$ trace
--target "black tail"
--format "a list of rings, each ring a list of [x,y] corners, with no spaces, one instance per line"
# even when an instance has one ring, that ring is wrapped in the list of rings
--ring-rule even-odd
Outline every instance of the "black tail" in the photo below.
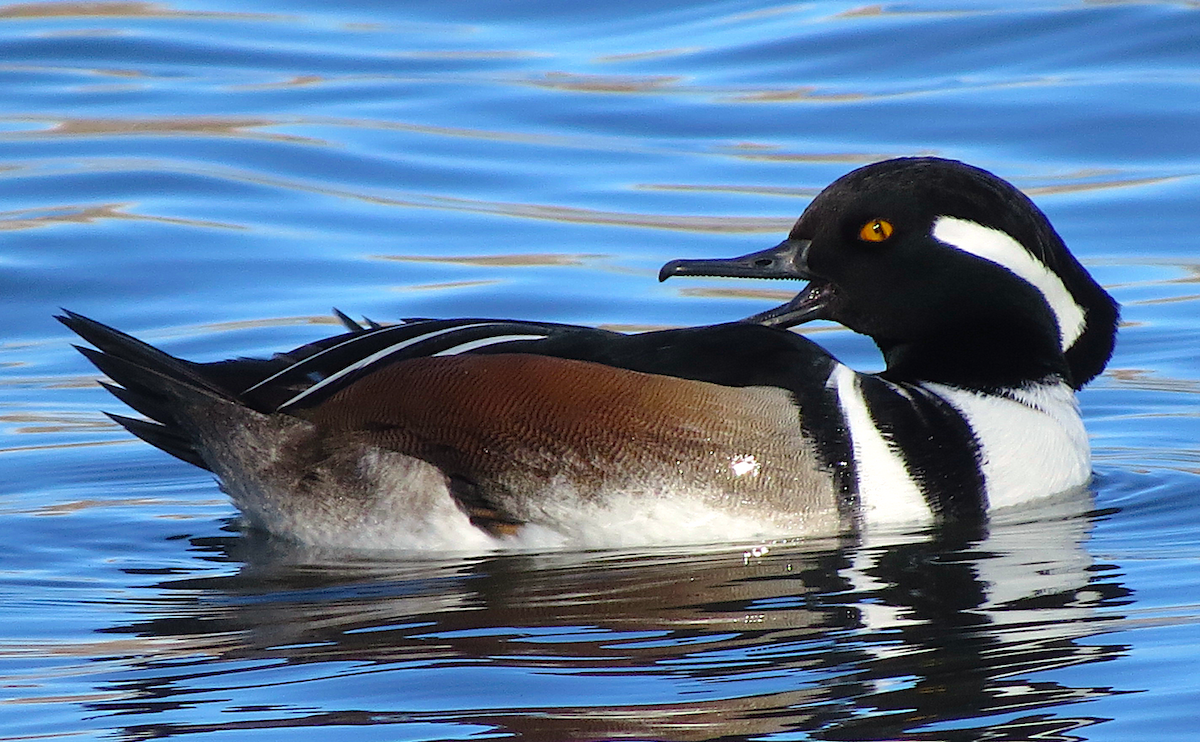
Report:
[[[102,372],[120,386],[100,382],[103,386],[128,406],[151,419],[150,421],[109,414],[110,418],[134,435],[184,461],[205,469],[211,469],[198,452],[194,442],[176,415],[181,397],[209,397],[213,402],[238,403],[236,396],[201,373],[198,365],[173,357],[131,336],[78,314],[64,310],[64,315],[55,318],[96,348],[75,347]]]

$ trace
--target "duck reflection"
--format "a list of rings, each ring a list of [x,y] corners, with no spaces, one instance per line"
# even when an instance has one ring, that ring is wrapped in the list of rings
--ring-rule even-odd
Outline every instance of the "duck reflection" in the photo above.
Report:
[[[405,738],[508,737],[549,741],[619,739],[699,740],[751,738],[784,733],[826,740],[907,739],[1067,740],[1096,718],[1065,716],[1061,706],[1118,692],[1112,688],[1075,686],[1056,680],[1053,670],[1116,658],[1128,648],[1100,642],[1127,596],[1112,567],[1095,563],[1084,548],[1089,522],[1086,493],[980,529],[942,529],[923,538],[759,544],[737,549],[491,555],[464,559],[385,561],[304,554],[264,539],[237,537],[195,544],[215,559],[242,563],[236,576],[165,581],[145,620],[110,629],[143,638],[148,648],[104,687],[122,698],[93,704],[96,711],[124,714],[126,738],[142,739],[203,731],[362,724],[411,726]]]

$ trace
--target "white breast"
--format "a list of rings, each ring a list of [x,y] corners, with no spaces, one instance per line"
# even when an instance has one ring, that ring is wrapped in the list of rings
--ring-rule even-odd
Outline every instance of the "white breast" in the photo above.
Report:
[[[862,523],[868,529],[889,524],[932,523],[933,515],[917,484],[909,473],[895,441],[885,436],[872,419],[860,385],[860,375],[846,366],[838,364],[829,381],[835,386],[843,416],[850,433],[856,468],[858,492]]]
[[[985,479],[988,501],[991,508],[1011,506],[1064,491],[1088,483],[1091,473],[1090,448],[1074,393],[1067,384],[1041,384],[1010,392],[1009,396],[985,394],[928,382],[926,387],[958,409],[973,429],[981,447],[982,471]]]

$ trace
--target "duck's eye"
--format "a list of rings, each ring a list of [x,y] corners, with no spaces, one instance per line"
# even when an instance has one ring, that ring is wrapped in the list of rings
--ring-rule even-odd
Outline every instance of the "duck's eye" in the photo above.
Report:
[[[894,233],[894,226],[889,222],[882,219],[874,219],[865,223],[860,230],[859,237],[862,241],[878,243],[886,240]]]

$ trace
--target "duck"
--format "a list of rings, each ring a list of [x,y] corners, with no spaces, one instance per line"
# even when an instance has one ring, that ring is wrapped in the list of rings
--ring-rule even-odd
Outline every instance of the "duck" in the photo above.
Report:
[[[1120,307],[1068,250],[1044,213],[1014,185],[987,171],[949,158],[915,157],[877,161],[843,175],[817,194],[779,245],[738,257],[671,260],[658,277],[703,276],[806,281],[793,300],[750,317],[720,324],[631,333],[549,322],[483,318],[409,319],[391,325],[340,317],[346,331],[267,358],[199,363],[183,360],[85,316],[65,310],[58,319],[91,346],[78,348],[110,381],[100,384],[143,417],[109,416],[137,438],[215,475],[248,526],[303,545],[463,549],[512,543],[617,545],[789,535],[824,536],[985,520],[990,512],[1087,486],[1092,473],[1089,444],[1075,393],[1103,371],[1113,353]],[[793,327],[815,320],[831,321],[873,339],[886,366],[880,373],[857,373]]]

